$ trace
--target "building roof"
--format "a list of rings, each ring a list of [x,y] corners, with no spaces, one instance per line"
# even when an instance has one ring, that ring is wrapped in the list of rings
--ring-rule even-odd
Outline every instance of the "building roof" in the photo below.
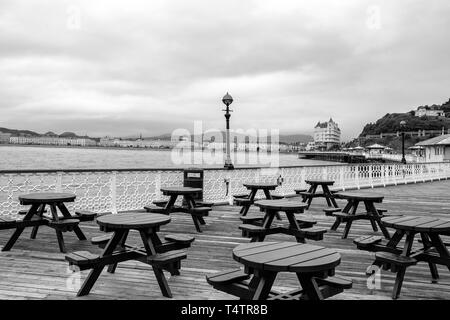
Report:
[[[382,150],[386,149],[386,147],[379,144],[374,144],[365,148],[370,149],[384,149]]]
[[[415,144],[415,146],[423,146],[442,145],[450,145],[450,134],[444,134],[446,135],[441,135]]]

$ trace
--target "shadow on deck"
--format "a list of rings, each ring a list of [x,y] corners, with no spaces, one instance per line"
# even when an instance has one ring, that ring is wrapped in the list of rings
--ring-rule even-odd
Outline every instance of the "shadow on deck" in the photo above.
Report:
[[[77,284],[85,278],[89,271],[74,274],[69,270],[63,254],[59,252],[55,234],[50,228],[40,228],[36,241],[28,239],[32,228],[27,229],[11,251],[0,253],[0,299],[166,299],[161,294],[153,273],[149,266],[135,262],[126,262],[119,265],[114,275],[104,271],[89,296],[76,298]],[[161,229],[161,234],[172,233],[192,234],[196,239],[192,246],[188,251],[188,259],[182,261],[181,275],[171,277],[168,281],[175,299],[234,299],[236,298],[215,290],[206,282],[205,275],[240,265],[231,258],[231,251],[236,245],[249,242],[247,238],[242,238],[239,228],[239,208],[232,206],[215,207],[207,219],[203,234],[196,233],[190,215],[172,214],[172,222]],[[373,260],[373,254],[356,249],[352,239],[363,235],[374,234],[368,221],[355,221],[347,240],[341,239],[342,226],[336,232],[328,231],[322,241],[307,241],[323,246],[336,249],[342,256],[341,264],[337,267],[336,274],[353,279],[353,288],[332,298],[337,299],[390,299],[395,274],[385,271],[381,272],[381,289],[368,289],[365,271]],[[450,218],[450,181],[436,182],[378,188],[372,191],[385,196],[383,207],[394,213],[409,215],[430,215],[443,218]],[[427,264],[421,263],[407,270],[400,299],[450,299],[450,272],[442,266],[438,266],[441,277],[438,284],[432,284]],[[326,205],[324,199],[314,199],[311,209],[305,213],[312,216],[318,221],[318,225],[329,229],[335,218],[325,216],[322,210]],[[99,249],[88,241],[78,241],[73,233],[65,233],[67,251],[86,250],[99,253]],[[280,274],[276,281],[276,290],[286,291],[297,286],[297,280],[293,274]],[[101,234],[96,223],[84,223],[80,226],[89,238]],[[11,234],[12,230],[0,231],[0,242],[3,246]],[[267,240],[293,241],[293,237],[272,235]],[[138,244],[140,240],[136,233],[129,238]],[[250,210],[257,212],[256,207]],[[298,197],[291,201],[299,201]]]

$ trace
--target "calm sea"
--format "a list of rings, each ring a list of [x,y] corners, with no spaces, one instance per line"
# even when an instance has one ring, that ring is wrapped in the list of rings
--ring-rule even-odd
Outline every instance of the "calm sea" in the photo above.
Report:
[[[221,156],[208,153],[186,154],[182,155],[178,154],[173,154],[172,151],[164,150],[111,149],[91,148],[73,148],[22,146],[0,146],[0,170],[46,169],[105,169],[136,168],[179,168],[196,166],[197,167],[221,167],[222,163]],[[333,163],[313,160],[299,159],[296,154],[279,154],[278,162],[280,166],[302,165],[306,166]],[[244,166],[257,166],[258,164],[254,161],[257,156],[243,153],[237,154],[234,163],[235,167]],[[269,163],[275,159],[269,156],[258,160],[260,165],[270,165]],[[201,165],[194,163],[194,157],[197,159],[204,159]],[[214,159],[219,159],[218,163],[214,163]]]

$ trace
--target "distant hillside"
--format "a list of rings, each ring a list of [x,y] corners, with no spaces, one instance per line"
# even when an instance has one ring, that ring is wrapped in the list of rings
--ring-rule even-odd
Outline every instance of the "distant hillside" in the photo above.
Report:
[[[65,138],[83,138],[98,139],[96,138],[91,138],[87,136],[79,136],[72,132],[65,132],[59,135],[54,133],[55,132],[50,131],[44,134],[42,134],[32,131],[28,130],[12,129],[0,127],[0,133],[9,133],[13,136],[33,136],[37,137],[44,136],[49,136]]]
[[[366,124],[359,136],[363,137],[367,135],[374,135],[382,133],[392,133],[400,131],[400,122],[404,120],[406,123],[406,131],[429,130],[439,130],[443,127],[446,129],[450,128],[450,99],[445,104],[435,106],[443,110],[446,114],[447,118],[427,117],[425,116],[416,118],[414,109],[407,113],[389,113],[374,123]]]
[[[14,136],[21,135],[28,135],[37,136],[41,136],[41,135],[33,131],[25,130],[10,129],[6,128],[0,127],[0,132],[3,133],[9,133],[12,135],[16,135]]]

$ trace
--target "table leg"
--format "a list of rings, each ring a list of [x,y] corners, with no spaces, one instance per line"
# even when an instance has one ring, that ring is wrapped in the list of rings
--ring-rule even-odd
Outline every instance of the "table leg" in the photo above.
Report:
[[[273,199],[271,193],[270,194],[269,190],[265,189],[263,189],[263,191],[265,195],[266,199],[271,200]],[[276,216],[277,220],[282,220],[280,215],[277,211],[276,213]]]
[[[34,226],[31,233],[30,238],[32,239],[36,239],[37,234],[39,227],[40,226]],[[40,205],[38,211],[37,210],[37,214],[41,219],[43,216],[43,215],[45,208],[45,204],[41,204],[43,205]]]
[[[177,199],[178,195],[174,194],[171,194],[169,200],[166,204],[164,208],[164,213],[168,215],[169,215],[172,210],[175,203]]]
[[[350,216],[347,220],[346,226],[345,226],[343,234],[341,238],[344,239],[346,239],[351,228],[351,227],[353,220]],[[355,215],[359,204],[359,201],[357,200],[353,200],[352,203],[353,203],[351,213],[349,213],[353,216]]]
[[[285,212],[286,215],[288,219],[290,226],[292,229],[300,231],[301,229],[298,224],[297,220],[295,218],[295,214],[291,212]],[[305,238],[296,236],[296,239],[298,243],[305,243]]]
[[[299,273],[297,273],[297,277],[300,283],[302,288],[307,296],[308,296],[309,300],[322,300],[324,299],[319,287],[312,277],[313,276],[305,274]]]
[[[430,239],[432,244],[436,249],[439,254],[442,258],[450,258],[450,254],[446,246],[443,242],[439,235],[436,233],[431,233],[428,235]],[[447,267],[450,271],[450,265],[447,265]]]
[[[152,268],[163,296],[167,297],[172,298],[172,296],[170,288],[165,277],[162,269],[155,266],[152,266]],[[143,231],[145,230],[140,230],[140,235],[144,245],[146,251],[149,256],[157,254],[154,243],[149,235],[149,232]]]
[[[55,230],[60,251],[60,252],[65,253],[66,251],[63,234],[62,235],[62,231],[55,229]],[[53,220],[57,221],[59,220],[56,207],[54,204],[50,204],[51,213],[53,218]]]
[[[312,202],[313,196],[312,198],[312,194],[315,194],[317,189],[317,185],[314,185],[310,188],[311,192],[311,196],[308,197],[307,206],[306,210],[307,208],[308,210]]]
[[[77,294],[77,296],[83,296],[88,294],[94,285],[101,273],[105,265],[100,265],[93,268],[84,282]],[[101,257],[107,256],[112,254],[123,237],[126,230],[116,230],[112,238],[111,238],[100,256]]]
[[[261,226],[266,229],[268,229],[270,228],[275,216],[275,212],[269,209],[266,209],[264,218]],[[252,236],[251,242],[255,242],[259,241],[260,242],[264,241],[266,235],[264,234],[260,235],[257,235],[253,237]]]
[[[307,191],[308,193],[312,193],[314,188],[314,187],[312,184]],[[306,196],[302,196],[302,202],[305,203],[308,199],[308,197]]]
[[[394,285],[392,296],[393,299],[397,299],[400,294],[402,285],[406,271],[406,267],[400,267],[397,271],[396,279]],[[411,232],[406,232],[406,236],[405,243],[402,253],[403,256],[409,256],[411,252],[412,246],[414,241],[415,233]]]
[[[334,208],[338,208],[337,202],[336,202],[334,197],[330,190],[329,189],[328,185],[322,185],[323,191],[326,197],[331,202],[331,206],[329,203],[329,207],[333,206]]]
[[[129,233],[129,230],[126,230],[123,235],[119,243],[119,244],[121,247],[123,251],[125,248],[126,241]],[[114,263],[114,264],[109,265],[107,271],[109,273],[115,273],[115,271],[118,265],[118,263]]]
[[[24,231],[25,227],[17,227],[16,229],[6,244],[2,249],[2,251],[9,251],[14,245],[22,233]],[[31,220],[34,215],[37,214],[37,211],[40,205],[38,204],[33,204],[30,208],[27,214],[24,216],[23,221],[27,221]]]
[[[387,229],[386,228],[382,223],[380,215],[378,211],[375,207],[373,202],[371,201],[365,201],[366,210],[367,210],[369,214],[371,214],[372,217],[371,222],[373,218],[374,219],[378,225],[386,239],[390,239],[390,235]]]
[[[251,300],[266,300],[268,297],[272,287],[278,273],[272,272],[264,272],[264,274],[255,274],[249,284],[249,288],[252,292]]]
[[[68,219],[72,218],[72,217],[66,206],[65,207],[64,203],[58,203],[57,206],[60,210],[63,216]],[[74,227],[73,230],[77,236],[79,240],[87,240],[86,236],[84,234],[78,225]]]
[[[336,219],[331,228],[330,229],[334,231],[337,230],[337,229],[342,221],[340,217],[336,217]],[[352,208],[353,204],[352,200],[348,200],[347,204],[346,205],[343,209],[342,212],[344,213],[348,213],[351,208]]]
[[[427,262],[432,276],[432,281],[433,283],[437,283],[439,276],[438,270],[435,264],[431,262]],[[424,251],[433,247],[433,245],[431,241],[426,233],[420,233],[420,234],[424,248]]]

